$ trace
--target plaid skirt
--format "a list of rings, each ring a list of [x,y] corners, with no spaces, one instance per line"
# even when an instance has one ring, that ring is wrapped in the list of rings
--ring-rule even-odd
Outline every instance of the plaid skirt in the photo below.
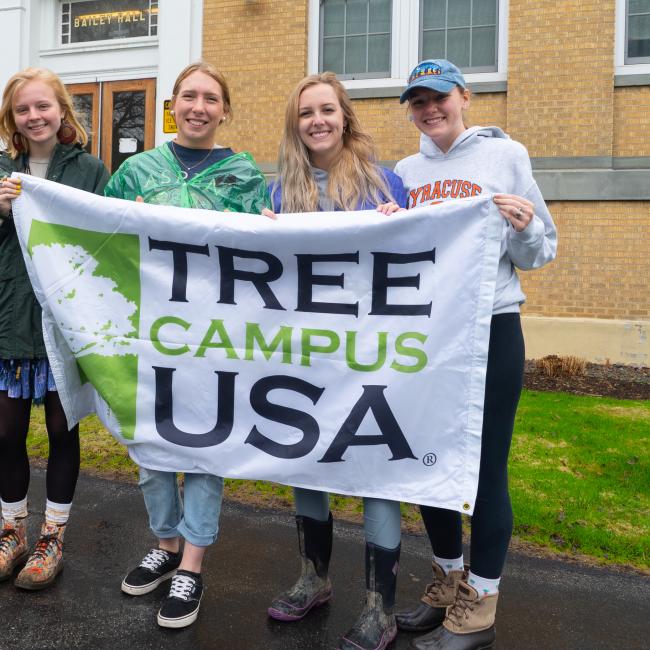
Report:
[[[51,370],[49,362],[47,358],[39,358],[35,359],[0,359],[0,391],[8,391],[8,396],[12,398],[31,399],[37,404],[42,404],[47,391],[57,391],[55,383]]]

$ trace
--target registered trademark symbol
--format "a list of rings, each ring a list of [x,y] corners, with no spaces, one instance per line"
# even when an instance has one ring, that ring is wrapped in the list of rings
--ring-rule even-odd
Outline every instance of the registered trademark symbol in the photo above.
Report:
[[[428,467],[432,466],[436,463],[437,459],[437,458],[436,454],[432,453],[428,453],[424,455],[423,460],[423,464]]]

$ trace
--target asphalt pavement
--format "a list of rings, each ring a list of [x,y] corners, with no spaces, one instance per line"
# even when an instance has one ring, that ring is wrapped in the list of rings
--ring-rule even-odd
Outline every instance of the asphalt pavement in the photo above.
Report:
[[[331,571],[334,599],[299,623],[281,623],[267,619],[266,609],[273,595],[290,585],[298,571],[295,528],[291,514],[224,503],[219,541],[209,550],[203,576],[206,587],[197,623],[181,631],[158,628],[155,619],[159,603],[165,597],[167,584],[142,597],[131,597],[121,593],[120,584],[125,572],[135,566],[154,542],[148,530],[142,498],[136,485],[81,475],[66,538],[65,569],[51,589],[40,592],[20,592],[10,582],[0,583],[0,646],[1,650],[100,649],[206,649],[263,650],[331,649],[356,618],[364,597],[362,527],[336,523]],[[502,583],[497,622],[497,649],[650,649],[650,578],[641,575],[510,553]],[[430,574],[430,547],[423,536],[407,535],[403,538],[397,606],[416,601]],[[44,471],[35,469],[30,489],[31,539],[37,534],[44,502]],[[410,636],[400,633],[391,650],[406,650]]]

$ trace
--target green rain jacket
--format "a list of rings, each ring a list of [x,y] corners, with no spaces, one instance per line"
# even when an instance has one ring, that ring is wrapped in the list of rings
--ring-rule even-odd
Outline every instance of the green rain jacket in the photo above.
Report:
[[[262,209],[271,206],[263,173],[259,170],[250,154],[244,152],[235,154],[210,166],[188,179],[184,178],[184,172],[166,143],[156,148],[128,158],[113,175],[105,189],[105,196],[134,200],[140,195],[146,203],[173,206],[260,214]]]
[[[46,352],[42,335],[41,309],[34,295],[21,252],[13,218],[4,218],[0,228],[0,359],[32,359],[46,357]],[[78,145],[67,145],[57,144],[47,171],[46,179],[72,187],[101,195],[109,176],[108,171],[100,160],[88,154]],[[0,156],[0,177],[21,171],[20,161],[10,158],[4,151]]]

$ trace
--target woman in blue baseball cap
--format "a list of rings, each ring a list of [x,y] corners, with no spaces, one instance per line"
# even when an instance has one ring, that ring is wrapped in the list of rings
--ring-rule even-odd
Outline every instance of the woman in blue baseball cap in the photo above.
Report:
[[[470,104],[470,93],[461,71],[448,60],[423,60],[412,72],[399,102],[408,102],[409,118],[421,133],[419,152],[400,161],[395,169],[409,191],[409,208],[453,199],[491,193],[504,219],[488,355],[478,491],[472,522],[470,567],[464,567],[461,515],[454,511],[421,505],[421,512],[433,551],[433,578],[417,606],[396,615],[398,628],[409,631],[433,631],[412,641],[412,646],[419,649],[448,648],[467,650],[491,647],[495,637],[494,625],[499,583],[512,530],[512,510],[508,491],[507,462],[517,406],[523,382],[524,344],[520,321],[520,306],[525,300],[516,271],[536,269],[551,261],[556,254],[556,229],[533,176],[527,151],[523,145],[512,140],[498,127],[467,127],[463,116]]]

